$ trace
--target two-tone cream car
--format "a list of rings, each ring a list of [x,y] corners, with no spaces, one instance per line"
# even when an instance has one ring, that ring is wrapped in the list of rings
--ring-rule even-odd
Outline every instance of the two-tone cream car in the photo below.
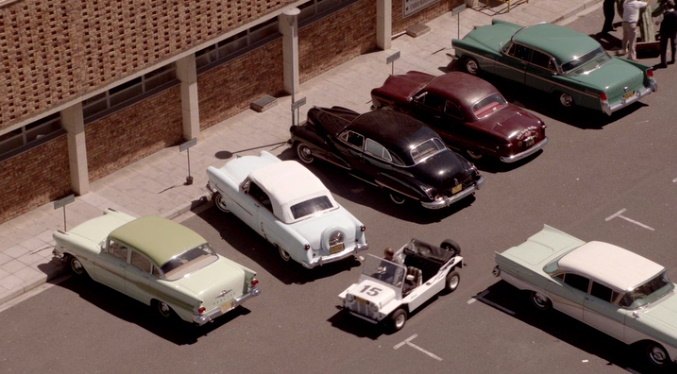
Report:
[[[632,252],[612,244],[596,241],[586,242],[546,225],[541,231],[533,235],[525,242],[495,255],[496,265],[494,274],[521,290],[527,291],[534,306],[540,310],[555,309],[587,324],[623,342],[639,347],[652,366],[665,366],[677,358],[677,297],[674,284],[667,279],[665,267]]]
[[[138,218],[108,208],[103,215],[85,222],[66,232],[59,230],[53,234],[56,243],[54,254],[65,261],[75,275],[88,275],[95,281],[110,287],[154,308],[162,317],[169,318],[176,316],[185,321],[202,325],[222,315],[238,306],[248,299],[261,293],[255,272],[214,252],[204,238],[185,226],[164,218],[153,216]]]

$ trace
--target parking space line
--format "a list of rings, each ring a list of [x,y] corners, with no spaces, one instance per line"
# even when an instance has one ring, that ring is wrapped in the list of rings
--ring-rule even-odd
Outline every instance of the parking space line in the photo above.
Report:
[[[605,221],[607,222],[617,217],[625,220],[629,222],[637,225],[651,231],[655,231],[655,229],[649,226],[635,220],[629,218],[623,215],[622,215],[627,209],[624,208],[606,218]]]
[[[411,342],[414,339],[419,335],[415,334],[394,346],[394,350],[400,349],[403,345],[407,345],[415,349],[416,349],[432,358],[437,360],[439,361],[443,361],[443,359],[436,355]]]

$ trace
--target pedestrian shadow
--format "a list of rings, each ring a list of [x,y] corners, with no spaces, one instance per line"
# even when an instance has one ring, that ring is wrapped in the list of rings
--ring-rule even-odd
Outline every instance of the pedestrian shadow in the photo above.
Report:
[[[531,306],[527,292],[521,291],[506,282],[501,280],[479,293],[473,298],[540,330],[564,342],[607,361],[608,365],[613,365],[633,373],[674,373],[676,367],[671,365],[664,370],[658,371],[644,364],[639,347],[627,345],[581,322],[555,310],[545,311],[540,311]]]

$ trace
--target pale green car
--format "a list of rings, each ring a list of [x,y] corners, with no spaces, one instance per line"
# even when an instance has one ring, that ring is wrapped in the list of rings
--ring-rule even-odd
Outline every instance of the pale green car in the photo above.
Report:
[[[86,275],[99,282],[154,308],[164,318],[178,317],[182,320],[200,325],[207,323],[242,304],[246,300],[261,293],[255,272],[214,252],[203,237],[181,224],[156,216],[137,218],[109,208],[103,215],[85,222],[66,232],[59,230],[53,234],[56,244],[53,254],[66,262],[74,274],[82,276]]]
[[[637,62],[609,55],[597,41],[587,35],[562,26],[547,23],[525,26],[494,19],[491,25],[477,27],[461,39],[452,39],[452,46],[463,70],[471,74],[485,72],[550,95],[563,107],[583,107],[610,115],[614,112],[626,107],[657,90],[652,68]]]
[[[625,343],[640,348],[651,366],[662,367],[668,365],[677,358],[677,297],[674,284],[667,279],[665,267],[618,246],[598,241],[585,242],[570,235],[546,225],[541,231],[532,236],[525,242],[496,255],[495,275],[521,290],[527,291],[534,306],[540,310],[555,309],[595,328]]]

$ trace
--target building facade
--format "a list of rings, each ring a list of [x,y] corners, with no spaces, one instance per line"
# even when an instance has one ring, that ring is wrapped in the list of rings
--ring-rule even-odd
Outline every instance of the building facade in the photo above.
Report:
[[[0,217],[2,222],[67,195],[87,193],[91,182],[162,149],[198,136],[201,131],[249,108],[251,102],[264,95],[281,96],[295,91],[298,84],[363,53],[389,47],[390,36],[449,11],[464,0],[200,0],[182,1],[136,0],[0,0],[0,97]]]

